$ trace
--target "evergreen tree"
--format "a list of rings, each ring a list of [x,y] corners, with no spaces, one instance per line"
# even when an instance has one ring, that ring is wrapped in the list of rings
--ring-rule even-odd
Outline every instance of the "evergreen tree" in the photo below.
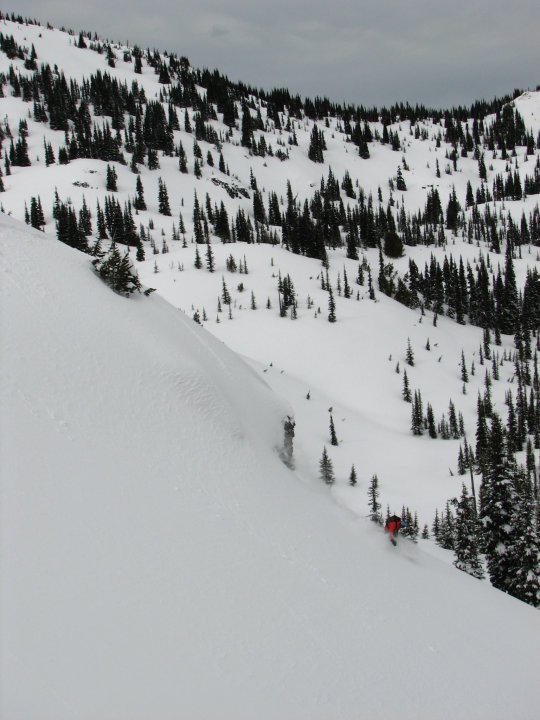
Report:
[[[403,256],[403,242],[399,235],[393,228],[389,228],[385,234],[384,239],[384,251],[387,256],[391,258],[399,258]]]
[[[330,414],[330,431],[331,445],[335,446],[339,445],[336,433],[332,414]]]
[[[329,308],[328,321],[332,323],[336,322],[337,319],[336,314],[336,308],[334,296],[331,287],[328,288],[329,296],[328,306]]]
[[[320,478],[328,485],[332,485],[335,481],[335,477],[334,473],[333,464],[327,452],[326,447],[324,447],[322,456],[319,462]]]
[[[317,125],[314,124],[311,135],[308,156],[311,161],[318,163],[323,163],[324,161],[323,150],[325,147],[324,137],[322,131],[319,131]]]
[[[357,484],[357,474],[355,468],[353,463],[349,477],[349,485],[354,488]]]
[[[423,411],[421,394],[419,390],[417,390],[414,395],[414,399],[412,404],[411,415],[411,428],[414,435],[422,435],[424,426],[423,419]]]
[[[187,174],[188,170],[186,154],[183,146],[181,142],[180,142],[178,150],[179,166],[180,173]]]
[[[253,120],[252,120],[249,108],[245,100],[242,105],[242,118],[241,139],[241,143],[243,147],[251,148],[253,137]]]
[[[108,164],[106,171],[106,190],[108,191],[117,192],[117,176],[116,171],[114,167]]]
[[[407,344],[406,356],[405,358],[408,365],[413,366],[414,366],[414,354],[411,345],[409,337],[408,339]]]
[[[160,214],[167,216],[171,216],[171,212],[169,203],[169,199],[167,189],[165,184],[160,177],[158,183],[159,188],[158,193],[158,210]]]
[[[206,258],[206,263],[208,271],[212,273],[215,269],[215,262],[210,242],[207,243]]]
[[[489,441],[489,455],[481,488],[481,519],[484,530],[484,540],[488,571],[491,583],[494,587],[508,592],[515,571],[513,555],[511,551],[516,532],[514,524],[513,509],[516,502],[515,482],[517,469],[513,458],[508,456],[505,447],[503,428],[498,415],[493,412]]]
[[[438,509],[436,509],[434,520],[432,524],[432,533],[434,537],[436,542],[439,543],[439,537],[441,526]]]
[[[159,158],[158,154],[157,149],[149,146],[147,160],[148,164],[148,169],[151,170],[159,169],[160,165],[159,164]]]
[[[405,369],[403,372],[403,384],[402,395],[403,399],[407,402],[412,402],[412,398],[407,374]]]
[[[46,143],[44,138],[45,163],[47,167],[55,163],[55,158],[54,151],[50,143]]]
[[[468,383],[469,379],[466,364],[464,353],[463,349],[461,355],[461,379],[463,383]]]
[[[378,500],[379,496],[379,484],[377,475],[375,473],[371,479],[368,491],[368,496],[370,512],[370,519],[381,526],[383,524],[383,520],[381,512],[381,505]]]
[[[205,243],[204,233],[202,223],[202,215],[199,204],[198,197],[195,191],[194,198],[193,220],[195,241],[197,244],[201,244]]]
[[[79,212],[79,231],[85,236],[90,236],[92,233],[91,213],[86,204],[85,198],[83,195],[83,203],[80,211]],[[39,197],[38,196],[37,205],[37,211],[39,219],[44,223],[44,218]]]
[[[221,297],[223,301],[224,304],[231,305],[231,297],[227,288],[224,277],[222,275],[222,293]]]
[[[146,210],[146,205],[144,197],[144,190],[140,174],[138,174],[136,184],[136,196],[133,203],[133,207],[137,210]]]
[[[222,152],[220,152],[219,164],[218,167],[221,173],[226,174],[226,168],[224,158]]]
[[[457,440],[460,436],[457,417],[454,405],[451,399],[449,403],[448,419],[450,432],[453,438]]]
[[[504,293],[499,315],[499,328],[502,333],[513,334],[516,330],[519,312],[519,306],[518,295],[512,256],[512,245],[510,240],[507,245],[504,287]]]
[[[429,436],[433,439],[437,438],[437,433],[435,424],[434,415],[432,407],[430,403],[427,403],[426,413],[428,425],[428,432]]]
[[[455,542],[455,520],[450,507],[450,503],[447,502],[444,514],[441,514],[438,532],[436,536],[436,540],[439,545],[445,549],[453,550]]]
[[[535,523],[534,496],[530,478],[521,471],[519,479],[519,498],[514,510],[514,521],[517,532],[511,552],[516,567],[508,584],[508,592],[515,597],[535,607],[540,607],[540,538],[538,530],[538,518]]]
[[[38,195],[37,199],[34,197],[31,198],[30,211],[29,219],[31,226],[37,229],[41,230],[45,224],[45,221],[40,198]]]
[[[132,293],[136,290],[140,293],[141,285],[138,276],[133,267],[128,250],[122,258],[119,252],[116,243],[113,243],[107,255],[100,258],[98,254],[92,262],[101,278],[116,292],[123,295],[128,295]]]
[[[459,569],[475,577],[480,579],[484,577],[484,572],[479,557],[478,539],[479,531],[478,523],[472,499],[468,494],[465,484],[463,484],[461,498],[456,503],[455,542],[454,550],[456,558],[453,564]]]
[[[406,191],[407,189],[406,183],[403,177],[402,173],[401,166],[398,166],[396,181],[396,189],[399,191]]]

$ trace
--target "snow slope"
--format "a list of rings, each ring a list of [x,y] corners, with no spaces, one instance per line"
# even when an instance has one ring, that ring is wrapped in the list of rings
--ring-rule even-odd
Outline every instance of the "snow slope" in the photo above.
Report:
[[[320,289],[320,263],[270,246],[223,245],[213,236],[216,273],[194,270],[192,207],[195,191],[203,207],[207,192],[213,204],[225,203],[231,221],[239,207],[253,218],[252,199],[232,199],[212,179],[235,183],[249,190],[252,169],[266,204],[271,190],[284,200],[288,178],[300,202],[311,197],[331,168],[339,182],[348,170],[354,183],[373,196],[376,211],[379,187],[384,209],[391,193],[388,182],[405,159],[410,170],[404,170],[408,191],[392,193],[397,209],[403,202],[407,213],[424,209],[428,188],[437,187],[444,208],[453,186],[463,206],[467,182],[479,189],[478,163],[471,154],[459,158],[456,172],[447,158],[452,147],[443,140],[444,127],[431,121],[417,123],[427,140],[414,137],[409,122],[395,123],[389,129],[399,134],[402,150],[394,153],[388,144],[370,143],[370,160],[361,159],[336,118],[318,122],[328,145],[323,165],[312,163],[307,156],[312,120],[293,120],[298,147],[288,144],[289,133],[268,125],[268,132],[255,131],[255,137],[289,153],[289,160],[254,156],[240,145],[240,128],[220,147],[231,177],[217,170],[218,148],[201,140],[202,156],[213,153],[214,167],[205,162],[200,180],[193,175],[193,134],[184,131],[183,109],[178,108],[181,129],[174,132],[175,146],[182,142],[188,157],[189,175],[178,172],[178,158],[159,156],[160,168],[151,172],[144,164],[139,167],[148,208],[135,218],[153,236],[159,253],[165,239],[170,252],[153,256],[150,242],[144,242],[146,261],[137,265],[141,279],[190,317],[196,309],[207,314],[206,328],[245,357],[272,387],[288,396],[297,421],[295,456],[299,475],[318,483],[317,463],[328,441],[328,407],[333,407],[340,446],[331,450],[337,481],[332,494],[361,517],[367,512],[365,490],[374,472],[379,478],[383,506],[399,512],[403,504],[418,512],[421,526],[432,523],[435,511],[460,492],[463,478],[456,469],[460,440],[444,441],[413,437],[410,431],[410,405],[401,401],[402,375],[394,372],[398,361],[403,371],[406,345],[410,337],[417,365],[407,370],[412,389],[421,389],[424,402],[432,405],[438,423],[452,398],[463,418],[469,443],[475,437],[477,392],[483,392],[486,368],[478,365],[482,330],[440,318],[435,329],[431,312],[421,322],[420,315],[377,293],[376,305],[367,300],[367,286],[354,285],[358,263],[345,258],[345,247],[330,252],[330,279],[334,289],[345,268],[358,301],[336,297],[338,322],[332,327],[326,321],[328,295]],[[30,167],[12,167],[1,196],[1,208],[21,220],[32,196],[40,196],[47,220],[46,233],[56,235],[52,211],[55,190],[78,211],[85,199],[96,221],[96,202],[104,206],[106,162],[81,158],[64,165],[45,166],[43,141],[50,142],[56,155],[65,142],[64,134],[30,118],[32,104],[12,96],[7,88],[0,106],[15,136],[20,119],[28,120]],[[125,46],[115,44],[115,68],[108,67],[106,54],[76,47],[77,37],[55,29],[2,20],[0,30],[27,48],[35,46],[39,63],[48,63],[79,82],[99,70],[130,86],[135,80],[151,100],[164,91],[153,68],[144,62],[141,76],[134,73],[133,60],[123,61]],[[447,247],[407,247],[405,257],[393,263],[402,276],[411,257],[421,270],[433,253],[442,265],[446,254],[475,266],[481,252],[495,269],[505,258],[449,234]],[[278,317],[277,273],[290,274],[297,292],[299,320],[292,323]],[[527,92],[513,102],[536,138],[540,125],[540,92]],[[513,363],[506,360],[493,387],[495,410],[506,417],[505,393],[512,388]],[[114,164],[119,178],[116,198],[122,204],[134,196],[136,180],[128,165]],[[522,200],[493,203],[493,212],[512,213],[517,222],[537,204],[537,195]],[[528,246],[514,265],[520,287],[529,268],[540,266],[537,248]],[[532,174],[538,156],[520,147],[511,163],[522,179]],[[226,280],[234,302],[232,322],[222,312],[220,324],[216,322],[222,275]],[[471,377],[466,397],[462,392],[459,365],[463,349],[469,367],[476,363],[477,377]],[[172,218],[158,214],[158,178],[168,187]],[[248,258],[248,277],[226,271],[226,257]],[[497,173],[504,174],[508,160],[487,157],[489,184]],[[0,71],[8,74],[10,65],[27,74],[22,60],[0,54]],[[180,212],[186,227],[187,249],[171,239],[173,226],[178,229]],[[375,282],[378,274],[378,251],[364,252]],[[352,491],[346,482],[353,462],[359,475],[359,486]],[[509,336],[495,352],[510,352],[514,343]],[[307,306],[308,296],[321,311],[318,320]],[[224,137],[228,129],[219,121],[209,122]],[[252,290],[260,308],[253,314],[249,308]],[[98,126],[111,118],[92,116]],[[373,122],[372,131],[382,133],[382,124]],[[265,310],[266,298],[272,299],[273,311]],[[356,201],[343,197],[344,204],[354,208]],[[193,108],[186,110],[194,125]],[[244,293],[235,289],[243,281]],[[310,389],[312,402],[304,401]],[[431,352],[424,350],[429,337]],[[436,162],[442,173],[436,178]]]
[[[239,358],[160,297],[126,299],[113,294],[93,273],[88,258],[1,215],[0,219],[1,305],[1,439],[2,517],[0,714],[5,720],[193,718],[381,718],[397,712],[401,718],[531,718],[539,704],[540,621],[537,611],[447,566],[405,541],[395,551],[375,526],[328,502],[326,488],[305,484],[279,461],[276,450],[281,438],[281,420],[288,408]]]

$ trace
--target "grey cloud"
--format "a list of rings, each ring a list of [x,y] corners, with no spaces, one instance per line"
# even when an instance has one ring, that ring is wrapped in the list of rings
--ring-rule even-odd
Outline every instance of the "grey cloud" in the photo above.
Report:
[[[151,5],[141,0],[122,0],[112,3],[101,0],[83,4],[56,0],[46,3],[46,14],[39,0],[18,0],[16,11],[75,28],[90,29],[108,37],[173,51],[188,56],[194,66],[216,68],[231,78],[269,89],[276,86],[286,86],[304,96],[326,95],[332,99],[375,105],[401,100],[436,105],[465,103],[539,83],[540,49],[537,36],[540,25],[540,3],[536,0],[520,0],[510,9],[506,0],[454,0],[450,3],[439,0],[381,0],[377,2],[362,0],[273,0],[200,0],[196,2],[173,2],[167,0]]]
[[[217,38],[226,36],[230,34],[228,29],[220,25],[214,25],[212,28],[211,33],[212,37]]]

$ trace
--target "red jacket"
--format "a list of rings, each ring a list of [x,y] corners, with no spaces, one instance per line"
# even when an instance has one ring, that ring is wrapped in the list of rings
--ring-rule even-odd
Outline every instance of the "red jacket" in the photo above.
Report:
[[[397,516],[394,515],[389,518],[386,523],[385,528],[386,531],[393,534],[399,531],[401,524],[401,519]]]

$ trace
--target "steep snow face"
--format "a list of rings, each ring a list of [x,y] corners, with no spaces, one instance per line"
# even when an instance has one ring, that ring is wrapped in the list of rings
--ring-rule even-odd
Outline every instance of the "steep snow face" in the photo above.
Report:
[[[228,349],[158,297],[125,299],[112,293],[93,273],[88,258],[3,216],[0,220],[1,306],[2,310],[1,403],[2,555],[1,578],[1,716],[7,720],[63,720],[101,718],[379,718],[397,712],[404,718],[484,718],[533,717],[539,701],[540,626],[538,612],[441,563],[407,542],[393,550],[379,530],[328,501],[325,488],[305,485],[279,461],[275,450],[281,441],[281,421],[288,408]]]

